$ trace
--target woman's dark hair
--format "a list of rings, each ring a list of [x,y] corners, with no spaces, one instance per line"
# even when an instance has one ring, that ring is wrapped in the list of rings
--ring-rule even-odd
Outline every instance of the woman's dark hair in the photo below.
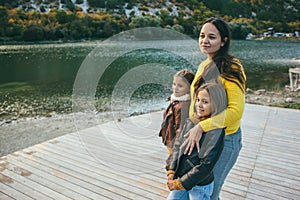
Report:
[[[229,51],[231,39],[231,31],[229,26],[223,19],[213,17],[208,19],[202,24],[211,23],[218,29],[221,37],[221,41],[225,44],[224,45],[220,47],[220,48],[213,57],[213,60],[219,71],[220,76],[227,80],[231,81],[236,82],[243,91],[245,91],[245,81],[246,83],[245,77],[243,73],[243,69],[241,69],[241,63],[238,59],[233,56],[229,54]],[[235,65],[239,68],[233,68],[231,64],[237,64]],[[210,72],[204,72],[204,74],[208,74]],[[209,67],[205,69],[210,71]]]
[[[211,114],[209,117],[214,116],[225,110],[228,104],[228,100],[225,89],[223,85],[223,84],[214,81],[210,81],[202,85],[197,89],[195,93],[195,94],[197,98],[199,92],[205,90],[207,91],[210,97],[212,103],[212,107]]]

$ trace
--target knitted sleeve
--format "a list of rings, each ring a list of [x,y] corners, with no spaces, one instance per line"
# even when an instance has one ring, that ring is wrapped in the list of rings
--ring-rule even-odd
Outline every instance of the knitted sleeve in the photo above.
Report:
[[[200,122],[200,125],[205,132],[207,132],[214,129],[219,128],[227,127],[226,132],[227,133],[231,133],[235,131],[237,131],[236,130],[240,124],[240,120],[244,111],[245,99],[245,95],[244,93],[239,86],[235,83],[234,82],[223,79],[222,81],[226,90],[228,99],[228,105],[225,111],[215,116]]]

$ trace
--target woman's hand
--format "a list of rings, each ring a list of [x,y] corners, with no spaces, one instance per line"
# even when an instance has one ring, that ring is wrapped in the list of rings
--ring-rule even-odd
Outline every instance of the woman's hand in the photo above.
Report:
[[[203,131],[202,127],[198,124],[195,126],[187,132],[184,136],[185,138],[188,137],[184,143],[182,144],[180,148],[184,148],[186,145],[186,148],[184,152],[184,154],[188,154],[187,153],[190,155],[192,153],[193,149],[195,146],[195,144],[199,153],[200,149],[200,145],[199,142],[202,136]]]

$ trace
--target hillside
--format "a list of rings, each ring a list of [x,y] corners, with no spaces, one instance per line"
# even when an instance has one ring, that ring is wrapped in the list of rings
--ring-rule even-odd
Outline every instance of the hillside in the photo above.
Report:
[[[187,12],[187,15],[192,14],[192,10],[199,9],[204,6],[210,10],[218,11],[222,15],[228,15],[234,17],[240,17],[251,18],[251,17],[263,20],[268,20],[278,22],[287,22],[295,20],[295,21],[300,20],[300,16],[298,14],[300,7],[300,2],[296,0],[251,0],[247,1],[241,0],[230,0],[226,1],[222,0],[166,0],[168,1],[158,0],[104,0],[1,0],[0,5],[7,5],[12,8],[19,8],[25,11],[32,11],[49,12],[55,10],[62,10],[81,11],[88,13],[102,11],[106,12],[109,11],[114,11],[120,13],[125,11],[127,18],[131,12],[135,12],[136,16],[150,14],[157,15],[162,9],[169,10],[171,15],[178,15],[179,12]]]
[[[167,10],[171,13],[169,15],[178,16],[179,12],[177,11],[184,9],[186,13],[186,17],[191,16],[192,12],[188,5],[185,6],[181,3],[166,1],[118,1],[84,0],[41,0],[37,1],[33,0],[18,0],[12,1],[6,0],[8,1],[0,3],[0,5],[8,5],[12,8],[16,8],[21,9],[27,12],[38,11],[38,12],[47,13],[57,10],[71,11],[73,12],[77,11],[81,11],[85,13],[110,12],[119,13],[117,14],[125,13],[128,18],[133,12],[135,16],[148,15],[158,16],[161,10]]]
[[[259,36],[266,32],[271,26],[273,31],[280,32],[292,33],[300,30],[300,17],[298,13],[300,6],[299,1],[293,0],[276,0],[276,5],[274,1],[266,0],[253,0],[249,1],[239,0],[169,0],[165,1],[161,0],[111,0],[107,1],[103,0],[2,0],[0,3],[0,41],[4,42],[8,41],[32,41],[55,40],[73,40],[106,38],[125,30],[142,27],[151,26],[169,28],[176,30],[193,37],[197,37],[201,23],[209,17],[216,16],[222,17],[229,22],[235,39],[245,39],[248,33]]]

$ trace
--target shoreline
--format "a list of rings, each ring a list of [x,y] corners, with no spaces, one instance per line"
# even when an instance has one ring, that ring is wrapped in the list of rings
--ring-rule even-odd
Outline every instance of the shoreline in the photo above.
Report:
[[[129,114],[123,113],[113,113],[108,111],[104,112],[90,111],[85,112],[71,113],[54,113],[53,115],[45,116],[40,116],[12,119],[9,121],[0,120],[0,157],[24,148],[67,134],[71,133],[94,126],[96,126],[106,122],[114,120],[118,121],[130,116],[144,114],[141,112]],[[294,92],[289,92],[288,90],[278,91],[274,91],[258,90],[254,91],[250,89],[247,89],[246,98],[246,103],[267,106],[290,108],[293,109],[300,110],[300,91]],[[144,112],[147,113],[164,109],[162,108],[158,108],[158,109]]]
[[[300,110],[300,91],[291,92],[288,85],[283,90],[277,91],[268,91],[264,89],[254,90],[247,88],[246,93],[246,103],[253,104],[263,105],[266,106],[277,107],[293,109]]]
[[[111,37],[106,37],[108,38],[104,38],[86,39],[81,39],[75,40],[77,39],[69,40],[50,40],[30,41],[20,41],[16,40],[4,41],[0,41],[0,45],[30,45],[49,44],[62,44],[79,43],[90,42],[92,43],[105,41]],[[260,41],[296,41],[296,42],[300,41],[300,37],[299,36],[297,37],[255,37],[251,39],[244,39],[246,40],[253,41],[251,40]],[[192,39],[197,40],[198,40],[198,37],[194,38],[195,37],[191,37]],[[235,40],[241,40],[239,39],[232,39]]]
[[[105,112],[99,113],[83,112],[78,113],[60,114],[54,115],[50,117],[34,117],[24,118],[17,120],[12,121],[9,123],[2,123],[0,127],[0,157],[16,151],[51,139],[80,130],[101,124],[112,120],[111,115],[113,113]]]

